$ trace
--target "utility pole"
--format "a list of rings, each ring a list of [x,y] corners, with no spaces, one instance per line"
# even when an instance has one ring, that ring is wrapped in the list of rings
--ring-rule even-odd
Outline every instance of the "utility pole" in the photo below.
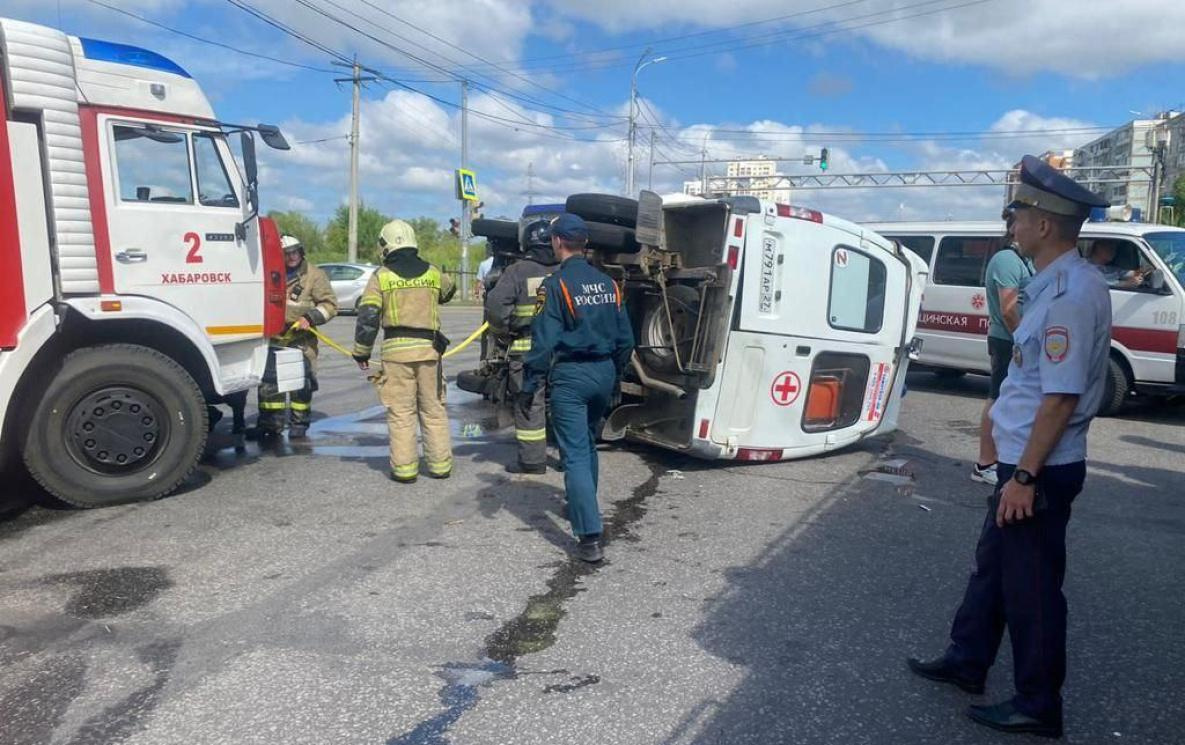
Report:
[[[648,190],[653,190],[653,177],[655,154],[655,146],[656,132],[651,130],[650,138],[649,155],[648,182]]]
[[[460,234],[461,250],[461,297],[469,298],[469,278],[467,273],[469,266],[469,242],[471,231],[471,205],[469,200],[462,198],[462,209]],[[469,84],[467,80],[461,80],[461,169],[468,170],[468,94]]]
[[[362,83],[377,80],[373,77],[362,78],[363,68],[355,58],[352,64],[333,62],[334,65],[351,68],[351,78],[335,79],[337,83],[349,82],[353,84],[352,99],[352,121],[350,138],[350,187],[348,230],[347,262],[357,263],[358,189],[359,132],[360,118],[360,91]]]
[[[528,206],[533,205],[533,180],[534,176],[533,167],[533,162],[529,162],[527,172],[528,185],[527,188],[527,195]]]
[[[705,135],[701,149],[701,196],[707,199],[708,195],[707,162],[707,153],[706,144],[707,140],[710,135],[710,131]]]
[[[648,47],[638,60],[632,73],[630,90],[628,126],[628,145],[626,187],[626,196],[633,197],[635,190],[635,178],[634,153],[636,141],[637,98],[637,78],[639,71],[648,65],[665,61],[666,57],[658,57],[648,60],[646,58],[652,50]]]

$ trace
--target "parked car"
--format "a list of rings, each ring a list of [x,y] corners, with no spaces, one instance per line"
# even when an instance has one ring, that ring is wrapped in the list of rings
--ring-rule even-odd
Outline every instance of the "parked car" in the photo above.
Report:
[[[370,264],[328,263],[319,265],[328,275],[333,289],[338,299],[340,311],[344,313],[357,313],[357,304],[371,275],[378,267]]]

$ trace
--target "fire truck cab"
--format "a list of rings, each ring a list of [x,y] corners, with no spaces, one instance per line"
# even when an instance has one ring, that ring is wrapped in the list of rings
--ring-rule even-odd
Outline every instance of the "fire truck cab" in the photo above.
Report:
[[[283,258],[275,225],[259,217],[254,136],[281,150],[288,146],[274,126],[244,127],[220,123],[197,82],[175,63],[148,50],[68,35],[47,27],[0,18],[0,368],[0,452],[21,455],[31,475],[57,498],[80,507],[162,497],[190,475],[204,449],[207,426],[206,401],[257,385],[266,370],[268,337],[283,330],[285,302]],[[226,140],[240,131],[245,172],[241,174]]]

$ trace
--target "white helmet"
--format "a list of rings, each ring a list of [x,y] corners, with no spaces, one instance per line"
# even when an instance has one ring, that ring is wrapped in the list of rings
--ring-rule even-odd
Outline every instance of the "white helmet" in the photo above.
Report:
[[[410,224],[402,220],[397,219],[389,222],[382,228],[378,242],[384,259],[389,253],[402,248],[418,248],[415,232]]]
[[[298,250],[304,253],[304,248],[300,240],[294,236],[286,235],[281,236],[281,242],[282,248],[285,253]]]

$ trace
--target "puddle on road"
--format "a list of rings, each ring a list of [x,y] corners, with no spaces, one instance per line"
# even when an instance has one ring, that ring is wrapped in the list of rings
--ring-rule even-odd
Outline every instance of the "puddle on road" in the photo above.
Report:
[[[405,733],[389,739],[386,745],[448,745],[447,730],[467,711],[475,707],[480,698],[480,688],[501,680],[512,679],[529,673],[518,668],[519,657],[548,649],[556,642],[559,623],[566,614],[565,603],[584,590],[583,579],[597,572],[598,566],[584,563],[572,556],[558,565],[547,583],[548,591],[529,598],[523,611],[486,637],[483,659],[475,663],[449,663],[438,673],[448,681],[439,694],[445,710]],[[645,500],[656,493],[666,466],[646,459],[652,475],[635,488],[631,497],[615,503],[612,516],[605,522],[605,540],[607,544],[617,539],[632,541],[640,540],[630,529],[646,514]],[[542,689],[544,693],[568,693],[600,682],[600,676],[591,675],[570,677],[569,682],[548,685]],[[564,674],[567,670],[555,670],[539,674]]]

